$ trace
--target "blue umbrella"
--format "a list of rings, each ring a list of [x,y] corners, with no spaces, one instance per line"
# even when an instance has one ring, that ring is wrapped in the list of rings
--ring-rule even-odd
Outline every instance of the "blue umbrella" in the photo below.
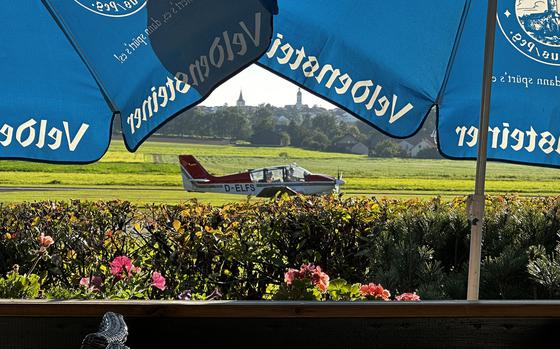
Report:
[[[417,133],[432,107],[438,111],[437,129],[439,150],[446,157],[460,159],[477,159],[476,187],[471,208],[471,251],[469,271],[468,299],[478,299],[481,236],[484,207],[484,186],[487,159],[545,166],[560,167],[560,125],[556,120],[560,114],[560,6],[557,0],[455,0],[391,1],[369,0],[341,0],[334,2],[315,0],[302,2],[278,0],[280,14],[275,20],[275,32],[271,48],[258,64],[327,99],[388,135],[399,138],[409,137]]]
[[[126,146],[133,151],[151,134],[170,118],[204,99],[216,86],[260,57],[269,46],[272,33],[272,20],[276,7],[276,0],[246,0],[233,2],[229,0],[173,0],[169,1],[127,0],[75,0],[55,1],[28,0],[24,1],[3,1],[0,5],[0,22],[4,29],[0,37],[0,158],[24,159],[52,162],[90,163],[103,156],[109,145],[113,118],[119,114]]]

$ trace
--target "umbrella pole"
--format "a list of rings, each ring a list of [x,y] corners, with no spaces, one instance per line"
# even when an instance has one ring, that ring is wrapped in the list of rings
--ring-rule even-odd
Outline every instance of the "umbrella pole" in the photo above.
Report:
[[[472,203],[470,215],[471,232],[469,266],[467,300],[471,301],[475,301],[479,299],[480,269],[481,265],[481,248],[484,216],[485,200],[485,185],[487,154],[487,147],[491,94],[494,54],[494,47],[496,27],[497,0],[488,0],[488,6],[485,44],[483,81],[482,92],[482,98],[478,144],[478,150],[476,174],[475,192],[471,199]]]

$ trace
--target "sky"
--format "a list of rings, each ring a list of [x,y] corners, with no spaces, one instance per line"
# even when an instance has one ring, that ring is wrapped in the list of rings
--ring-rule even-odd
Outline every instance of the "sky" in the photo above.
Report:
[[[222,106],[226,103],[230,106],[234,106],[242,89],[246,105],[255,106],[268,103],[275,106],[282,107],[286,105],[294,105],[296,102],[298,87],[292,83],[256,65],[252,65],[229,80],[215,90],[201,105],[206,106]],[[335,106],[303,90],[302,94],[303,103],[310,106],[317,105],[329,109],[335,108]]]

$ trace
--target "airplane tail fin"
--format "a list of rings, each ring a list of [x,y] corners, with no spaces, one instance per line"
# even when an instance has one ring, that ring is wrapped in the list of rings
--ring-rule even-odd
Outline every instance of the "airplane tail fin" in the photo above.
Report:
[[[209,174],[206,170],[198,161],[194,156],[190,155],[180,155],[179,158],[184,189],[188,191],[194,191],[194,185],[197,183],[206,183],[212,180],[213,176]]]

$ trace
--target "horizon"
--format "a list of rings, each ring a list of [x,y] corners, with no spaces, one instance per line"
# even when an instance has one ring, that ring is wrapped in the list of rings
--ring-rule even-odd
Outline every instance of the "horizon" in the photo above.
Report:
[[[283,107],[296,104],[297,94],[299,87],[291,82],[272,73],[254,64],[244,70],[225,82],[217,88],[203,101],[198,106],[212,107],[228,105],[229,106],[235,106],[241,91],[247,106],[257,106],[263,104],[269,104],[278,107]],[[302,100],[303,104],[312,107],[316,105],[328,109],[336,109],[336,106],[306,91],[302,87]]]

